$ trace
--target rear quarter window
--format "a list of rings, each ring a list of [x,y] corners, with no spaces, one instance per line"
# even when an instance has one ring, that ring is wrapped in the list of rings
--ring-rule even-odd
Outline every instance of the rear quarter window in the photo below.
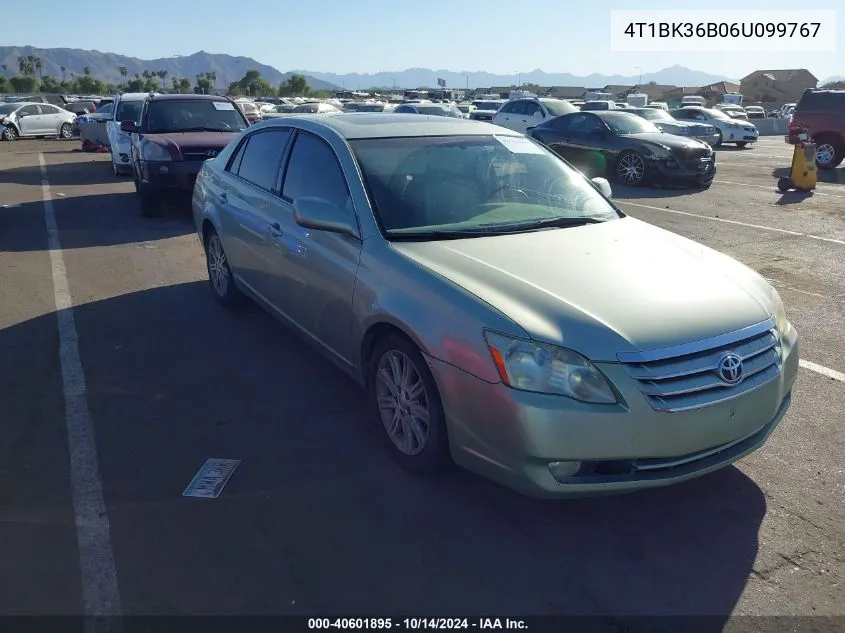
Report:
[[[834,92],[808,92],[803,94],[796,107],[796,112],[822,112],[845,113],[845,91],[838,91]]]

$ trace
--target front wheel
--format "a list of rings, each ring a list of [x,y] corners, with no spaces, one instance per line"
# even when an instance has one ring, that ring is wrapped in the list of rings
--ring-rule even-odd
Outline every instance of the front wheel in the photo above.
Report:
[[[637,186],[642,184],[646,181],[648,168],[646,161],[640,154],[634,151],[625,151],[619,157],[616,167],[616,176],[618,181],[622,184],[630,186]]]
[[[831,140],[824,139],[817,143],[816,154],[816,162],[819,169],[832,169],[836,167],[842,162],[845,157],[845,148],[840,144],[838,144]]]
[[[5,127],[3,131],[2,136],[3,140],[9,141],[13,141],[17,139],[19,135],[18,134],[17,130],[14,126],[10,125]]]
[[[445,416],[437,387],[426,362],[417,347],[407,339],[399,335],[389,335],[379,340],[374,349],[369,371],[369,391],[393,458],[405,469],[416,472],[431,473],[440,470],[449,463],[449,452]]]
[[[721,131],[719,131],[721,130],[717,131],[717,138],[714,144],[713,143],[713,147],[719,147],[722,145],[723,141],[723,137]]]
[[[59,136],[63,139],[71,139],[73,136],[73,126],[69,123],[65,123],[60,126]]]

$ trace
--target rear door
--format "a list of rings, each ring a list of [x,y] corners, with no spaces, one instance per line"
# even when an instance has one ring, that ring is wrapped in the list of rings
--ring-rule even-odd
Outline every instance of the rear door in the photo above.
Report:
[[[290,128],[274,128],[256,132],[245,137],[231,157],[219,191],[212,193],[218,198],[214,201],[220,211],[221,233],[229,260],[234,272],[264,298],[269,301],[273,291],[272,268],[275,264],[274,247],[272,236],[273,226],[277,222],[274,209],[279,203],[278,181],[283,157],[292,135]]]
[[[58,135],[60,128],[64,121],[61,110],[55,106],[47,104],[41,104],[39,107],[41,111],[41,115],[43,119],[44,125],[49,134],[54,134]]]

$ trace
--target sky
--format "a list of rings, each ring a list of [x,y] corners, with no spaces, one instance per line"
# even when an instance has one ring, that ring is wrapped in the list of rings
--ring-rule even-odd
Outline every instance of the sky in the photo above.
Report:
[[[653,0],[637,3],[630,0],[549,0],[518,3],[513,0],[339,0],[239,3],[232,0],[142,0],[131,4],[98,5],[71,12],[73,20],[50,20],[44,16],[69,14],[67,0],[44,0],[16,5],[15,20],[0,27],[0,45],[25,45],[93,49],[147,59],[191,54],[200,50],[250,57],[281,70],[307,70],[339,73],[397,71],[412,67],[512,74],[538,69],[582,75],[593,73],[630,75],[653,72],[675,64],[736,79],[758,69],[807,68],[821,79],[834,75],[845,75],[845,5],[839,0],[813,0],[811,9],[837,9],[837,51],[794,53],[760,51],[734,52],[623,53],[610,51],[610,10],[699,8],[756,10],[764,18],[767,10],[799,10],[803,4],[794,0],[709,0],[684,6],[676,0]]]

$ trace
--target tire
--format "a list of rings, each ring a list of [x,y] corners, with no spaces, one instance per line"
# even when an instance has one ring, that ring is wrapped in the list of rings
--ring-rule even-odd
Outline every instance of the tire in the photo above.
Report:
[[[614,171],[615,179],[621,184],[629,186],[639,186],[646,183],[648,179],[648,164],[645,158],[636,151],[626,150],[621,153],[617,160]]]
[[[71,139],[73,136],[73,128],[72,124],[68,123],[64,123],[60,128],[59,133],[59,137],[63,139]]]
[[[785,193],[792,188],[792,183],[791,179],[787,178],[780,178],[777,183],[777,187],[780,193]]]
[[[5,127],[2,134],[2,139],[6,141],[13,141],[18,139],[19,135],[17,129],[12,125],[10,125]]]
[[[379,339],[375,344],[368,372],[369,382],[368,389],[374,412],[383,432],[383,437],[393,459],[404,469],[419,473],[434,473],[443,470],[450,462],[448,438],[444,412],[437,387],[426,362],[417,347],[402,335],[392,334]]]
[[[713,147],[719,147],[722,145],[723,141],[723,137],[721,131],[722,130],[717,130],[718,137]]]
[[[209,283],[216,300],[225,307],[233,307],[241,302],[243,295],[237,287],[218,233],[214,229],[210,229],[204,239],[204,245]]]
[[[140,180],[133,166],[132,168],[133,182],[136,194],[140,195],[141,191],[141,187]]]
[[[816,155],[816,164],[819,169],[833,169],[839,165],[845,157],[845,146],[837,140],[822,136],[817,142]]]

